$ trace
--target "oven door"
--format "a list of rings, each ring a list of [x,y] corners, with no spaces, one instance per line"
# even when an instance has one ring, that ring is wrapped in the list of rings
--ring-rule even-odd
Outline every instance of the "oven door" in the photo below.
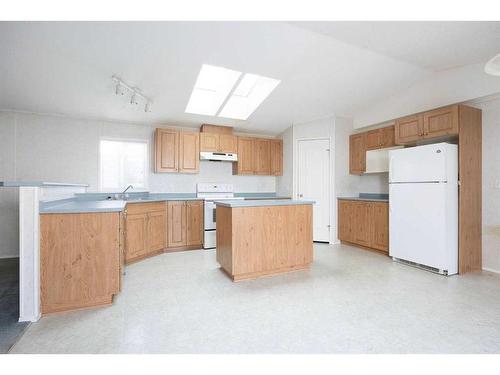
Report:
[[[204,206],[204,229],[206,230],[215,229],[216,227],[216,206],[214,202],[212,201],[205,201]]]

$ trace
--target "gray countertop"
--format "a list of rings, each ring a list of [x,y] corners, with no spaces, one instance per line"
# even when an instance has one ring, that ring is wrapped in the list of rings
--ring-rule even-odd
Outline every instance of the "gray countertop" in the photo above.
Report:
[[[360,193],[358,196],[350,197],[349,196],[345,197],[337,197],[337,199],[342,200],[346,200],[367,201],[388,202],[389,202],[389,196],[388,194],[368,193]]]
[[[231,200],[215,201],[216,205],[221,206],[234,208],[243,207],[250,207],[273,206],[296,205],[301,205],[314,204],[316,201],[297,200],[277,199],[274,200],[270,199],[263,199],[259,200],[254,199],[248,200]]]
[[[77,213],[100,212],[119,212],[124,210],[127,202],[122,200],[111,200],[109,201],[103,200],[101,201],[66,201],[58,204],[54,204],[43,207],[40,207],[40,213],[46,214],[55,213]]]
[[[56,182],[34,181],[0,181],[0,187],[88,187],[88,184],[81,184],[65,183]]]

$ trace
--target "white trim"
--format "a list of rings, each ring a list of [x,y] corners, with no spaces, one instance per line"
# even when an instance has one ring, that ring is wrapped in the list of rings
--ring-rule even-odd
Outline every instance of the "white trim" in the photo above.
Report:
[[[19,321],[37,321],[40,317],[40,265],[39,220],[39,199],[40,187],[20,187],[19,192],[19,218],[20,236],[19,240],[20,262],[20,307],[20,314]]]
[[[482,270],[485,271],[491,272],[494,273],[500,274],[500,270],[493,269],[488,267],[482,267]]]

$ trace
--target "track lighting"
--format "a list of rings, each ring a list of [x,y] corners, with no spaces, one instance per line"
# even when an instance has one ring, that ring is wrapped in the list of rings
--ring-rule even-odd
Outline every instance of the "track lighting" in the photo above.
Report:
[[[133,87],[123,82],[120,78],[116,76],[112,76],[112,80],[116,82],[115,94],[119,96],[124,96],[127,90],[131,95],[130,100],[130,104],[138,105],[140,100],[144,103],[144,112],[151,112],[152,100],[143,94],[139,88]]]

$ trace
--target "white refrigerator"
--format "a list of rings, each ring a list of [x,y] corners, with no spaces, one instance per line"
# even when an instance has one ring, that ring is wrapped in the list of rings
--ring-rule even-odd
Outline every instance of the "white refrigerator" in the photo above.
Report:
[[[458,273],[458,150],[457,145],[445,143],[433,144],[389,151],[389,254],[394,259],[408,262],[426,269],[446,275],[452,275]]]

